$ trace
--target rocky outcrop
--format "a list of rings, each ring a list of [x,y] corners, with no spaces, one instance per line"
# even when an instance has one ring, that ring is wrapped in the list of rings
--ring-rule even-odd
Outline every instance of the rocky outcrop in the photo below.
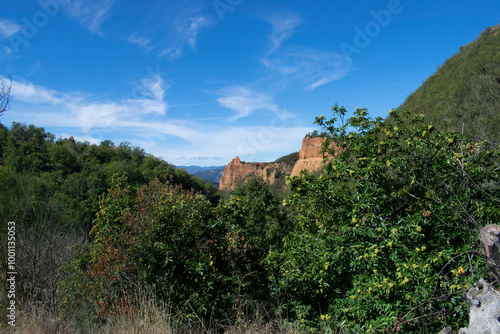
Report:
[[[244,177],[251,173],[268,165],[267,163],[247,162],[242,162],[237,155],[224,169],[223,174],[220,179],[219,190],[231,189],[235,189],[238,183],[242,181]]]
[[[297,161],[291,173],[291,176],[299,176],[301,170],[305,169],[309,172],[313,172],[320,169],[323,163],[324,155],[320,153],[323,143],[323,137],[316,137],[312,138],[306,136],[303,140],[299,156],[299,160]]]
[[[268,164],[264,167],[255,171],[253,174],[256,176],[261,177],[264,181],[269,183],[272,184],[276,181],[276,176],[277,170],[278,170],[282,167],[278,164],[274,163],[269,163],[271,164]]]
[[[261,177],[263,180],[272,184],[280,177],[284,179],[284,175],[299,176],[301,170],[305,169],[309,172],[313,172],[319,170],[323,165],[324,154],[320,154],[323,143],[323,137],[316,137],[312,138],[307,136],[303,139],[298,161],[292,166],[282,163],[269,163],[241,162],[238,156],[225,167],[224,172],[220,180],[219,190],[231,189],[235,189],[238,184],[248,177],[255,176]]]
[[[302,147],[300,148],[300,152],[299,159],[293,168],[291,176],[299,176],[301,170],[306,169],[309,173],[320,169],[323,162],[323,155],[319,153],[323,144],[323,138],[319,137],[312,138],[310,137],[305,137],[302,141]]]
[[[466,294],[467,308],[469,315],[469,327],[459,329],[458,334],[487,334],[500,333],[500,292],[495,289],[492,284],[488,283],[485,279],[481,278]],[[490,278],[498,284],[499,283],[500,253],[500,226],[494,224],[483,227],[480,231],[480,238],[482,246],[483,254],[486,258],[486,263],[488,267]],[[439,334],[457,334],[450,326],[440,331]]]

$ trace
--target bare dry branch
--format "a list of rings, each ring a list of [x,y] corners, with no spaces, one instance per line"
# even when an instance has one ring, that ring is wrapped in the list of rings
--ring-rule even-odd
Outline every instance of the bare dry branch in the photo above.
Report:
[[[0,79],[0,116],[6,111],[9,109],[10,104],[11,100],[11,95],[12,81],[9,77],[10,83],[7,87],[3,79]]]

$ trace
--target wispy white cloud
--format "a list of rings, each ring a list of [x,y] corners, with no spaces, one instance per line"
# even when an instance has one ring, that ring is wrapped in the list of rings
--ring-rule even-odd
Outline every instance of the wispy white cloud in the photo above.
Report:
[[[178,27],[178,31],[181,36],[181,40],[185,41],[193,50],[196,48],[196,40],[198,35],[202,30],[210,25],[210,20],[204,16],[198,15],[200,16],[193,17],[179,26]]]
[[[12,49],[9,47],[5,46],[1,46],[0,49],[0,60],[12,54]]]
[[[147,53],[151,53],[160,57],[164,57],[170,60],[178,59],[187,49],[196,50],[197,45],[200,35],[215,24],[214,18],[210,15],[211,11],[207,11],[208,2],[196,0],[184,0],[180,2],[164,1],[158,2],[149,7],[150,14],[146,15],[147,24],[140,27],[134,28],[133,32],[128,34],[127,42],[140,48]]]
[[[0,19],[0,38],[6,38],[17,33],[17,32],[21,30],[21,26],[13,21],[14,20],[6,19],[2,19],[4,18]]]
[[[120,99],[116,101],[99,101],[87,103],[83,101],[79,103],[68,103],[69,108],[74,115],[79,119],[80,125],[84,131],[88,131],[94,127],[108,127],[131,122],[141,122],[145,116],[165,115],[168,109],[167,103],[163,100],[165,91],[162,86],[164,81],[159,75],[154,77],[142,79],[143,96],[140,98],[132,98]]]
[[[93,33],[101,35],[103,34],[100,29],[102,24],[110,17],[110,10],[116,0],[73,0],[68,2],[64,7],[68,14],[72,19],[76,20],[83,26]]]
[[[280,108],[272,102],[272,98],[268,95],[263,93],[257,92],[245,86],[236,86],[225,89],[220,92],[220,96],[216,101],[223,107],[236,111],[237,113],[232,119],[234,120],[251,115],[256,110],[268,110],[276,113]]]
[[[15,101],[38,105],[49,105],[59,108],[60,112],[57,117],[52,117],[54,122],[53,126],[68,126],[69,123],[74,127],[79,127],[83,131],[88,131],[93,128],[106,128],[118,122],[141,121],[145,116],[158,115],[165,115],[168,109],[168,105],[164,100],[165,90],[163,86],[164,80],[158,75],[141,79],[143,95],[138,98],[124,98],[106,101],[94,100],[80,93],[61,93],[45,87],[35,85],[24,80],[14,80],[12,83],[12,96]],[[71,123],[67,122],[69,117],[73,120]],[[43,117],[47,117],[46,113]]]
[[[11,93],[14,98],[21,101],[36,104],[63,104],[69,99],[66,95],[42,86],[37,86],[30,82],[23,80],[14,80],[12,83]],[[1,78],[4,80],[6,78]]]
[[[156,101],[162,101],[164,97],[165,91],[165,87],[166,83],[160,75],[154,73],[154,75],[141,79],[141,85],[145,91],[145,96],[152,99]]]
[[[272,32],[269,37],[270,43],[269,49],[265,56],[261,59],[262,64],[268,69],[280,76],[279,81],[299,83],[302,88],[309,91],[332,81],[340,79],[345,76],[349,72],[351,64],[351,60],[344,56],[334,52],[323,51],[308,47],[293,45],[284,45],[284,42],[292,38],[301,22],[300,18],[294,15],[285,16],[281,15],[274,17],[264,19],[272,25]]]
[[[311,91],[318,87],[333,81],[341,79],[347,75],[351,66],[351,60],[348,58],[335,52],[320,51],[312,48],[295,47],[291,47],[276,53],[267,59],[266,66],[271,69],[284,76],[287,80],[296,82],[307,91]]]
[[[127,42],[142,49],[147,53],[152,52],[160,56],[173,60],[181,56],[186,48],[196,50],[197,41],[200,33],[211,26],[214,22],[207,17],[197,12],[197,8],[190,11],[179,12],[178,15],[172,16],[172,13],[165,14],[161,22],[157,24],[153,24],[153,28],[148,27],[148,31],[144,32],[134,32],[128,37]]]
[[[144,117],[138,117],[131,119],[119,116],[123,110],[116,110],[117,105],[98,104],[80,108],[77,112],[85,114],[75,123],[74,113],[32,112],[29,120],[46,127],[63,127],[65,136],[73,135],[75,139],[86,140],[92,143],[97,143],[105,139],[111,139],[117,143],[125,139],[153,154],[177,165],[199,164],[206,165],[222,165],[227,163],[237,155],[242,159],[248,161],[273,160],[283,155],[299,150],[301,138],[308,132],[313,130],[309,127],[298,127],[290,126],[286,121],[270,118],[267,123],[257,126],[241,126],[209,125],[195,121],[167,120],[163,118],[157,121]],[[93,121],[94,127],[81,132],[83,124],[93,118],[98,118]],[[179,144],[176,138],[182,139]],[[106,107],[106,111],[101,110]]]
[[[297,26],[301,23],[301,19],[297,16],[293,15],[278,15],[276,16],[269,17],[265,19],[272,25],[273,31],[269,38],[272,43],[272,47],[268,54],[270,54],[277,50],[281,46],[282,42],[292,37]]]
[[[163,102],[142,99],[140,100],[130,99],[132,100],[109,101],[72,104],[67,105],[72,114],[78,119],[78,124],[83,131],[89,131],[93,128],[107,128],[114,127],[128,123],[140,122],[145,116],[156,115],[165,115],[167,104]]]
[[[187,46],[194,50],[196,49],[196,44],[198,36],[203,30],[211,26],[212,22],[208,17],[199,14],[194,16],[184,17],[180,16],[175,19],[170,45],[162,50],[160,53],[161,56],[165,56],[172,60],[178,58],[182,53],[185,47]]]
[[[136,33],[132,33],[127,40],[127,42],[131,44],[136,45],[141,48],[147,52],[151,51],[153,48],[151,44],[152,40],[144,35],[140,36],[139,37]]]
[[[186,145],[164,145],[164,139],[143,141],[140,145],[150,152],[154,152],[155,155],[163,157],[168,161],[177,165],[224,165],[237,156],[246,161],[272,161],[283,155],[300,150],[301,140],[306,133],[312,131],[312,127],[299,127],[289,126],[281,128],[273,126],[271,120],[268,124],[259,126],[211,127],[192,121],[189,126],[177,126],[175,132],[177,136],[182,136],[186,141]],[[157,133],[162,130],[162,125],[158,124],[156,128],[151,128],[151,132]]]

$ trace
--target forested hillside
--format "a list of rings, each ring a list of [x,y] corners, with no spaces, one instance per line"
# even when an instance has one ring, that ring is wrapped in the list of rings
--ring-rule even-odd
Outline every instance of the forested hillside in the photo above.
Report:
[[[398,109],[424,114],[427,120],[443,130],[448,130],[462,133],[475,140],[486,140],[495,145],[500,145],[500,25],[495,27],[489,27],[474,41],[460,48],[459,52],[449,59],[412,94],[405,101]]]
[[[76,141],[72,138],[64,138],[56,139],[55,136],[36,126],[14,123],[9,129],[0,124],[0,163],[2,195],[4,197],[0,202],[2,215],[5,219],[16,220],[22,223],[24,218],[29,226],[40,220],[51,219],[51,225],[89,229],[98,209],[98,199],[111,185],[112,176],[126,174],[130,185],[134,187],[147,183],[156,175],[168,175],[173,183],[182,185],[186,189],[192,189],[203,192],[215,200],[215,189],[205,182],[188,174],[182,170],[178,170],[164,161],[146,153],[141,149],[124,142],[116,145],[107,139],[98,145]]]

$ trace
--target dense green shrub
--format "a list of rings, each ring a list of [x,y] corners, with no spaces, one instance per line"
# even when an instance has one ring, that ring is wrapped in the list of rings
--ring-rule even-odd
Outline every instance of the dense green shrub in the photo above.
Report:
[[[72,138],[61,138],[56,140],[55,136],[38,127],[14,122],[10,129],[0,124],[0,167],[4,169],[0,174],[0,184],[2,188],[0,195],[0,205],[4,216],[22,223],[26,217],[28,225],[34,224],[34,217],[26,215],[32,205],[44,205],[55,202],[59,204],[60,212],[54,214],[52,224],[66,228],[68,227],[89,230],[98,208],[98,197],[111,187],[111,175],[126,173],[129,184],[135,187],[150,181],[157,175],[170,174],[173,182],[188,190],[204,191],[213,203],[218,200],[215,188],[208,183],[177,169],[160,159],[146,153],[141,149],[124,142],[117,146],[107,139],[99,145],[76,141]],[[19,196],[30,198],[30,202],[19,200]],[[23,185],[19,180],[27,179]]]
[[[234,284],[235,297],[238,301],[242,299],[254,301],[264,304],[270,304],[269,276],[264,261],[270,251],[282,248],[282,240],[290,230],[289,217],[278,198],[278,194],[272,191],[272,187],[260,178],[252,178],[237,187],[228,201],[220,203],[217,209],[219,220],[224,222],[228,230],[227,238],[231,252],[225,255],[228,279],[226,284]]]
[[[113,180],[113,187],[101,198],[100,207],[91,232],[93,243],[91,247],[89,264],[86,270],[90,278],[87,286],[88,292],[96,303],[100,314],[104,315],[116,304],[124,303],[127,295],[133,294],[138,286],[152,286],[158,298],[183,309],[195,308],[197,313],[208,313],[207,300],[216,301],[214,278],[218,274],[214,256],[218,249],[218,234],[222,233],[213,217],[213,208],[204,195],[183,191],[180,187],[156,178],[147,185],[141,187],[135,192],[127,185],[124,178],[118,178]]]
[[[343,152],[331,161],[320,175],[303,174],[288,181],[292,195],[285,202],[294,212],[294,231],[286,237],[283,249],[271,252],[268,258],[269,267],[274,268],[272,279],[276,296],[282,299],[285,306],[305,325],[316,327],[318,323],[334,326],[340,324],[353,333],[390,331],[419,332],[438,332],[444,325],[464,325],[467,319],[462,293],[484,274],[484,260],[479,253],[478,231],[481,226],[499,221],[499,154],[483,143],[470,143],[463,137],[456,134],[440,132],[432,125],[424,123],[421,115],[407,122],[394,111],[389,112],[391,121],[384,123],[381,118],[371,119],[365,109],[356,109],[355,115],[344,122],[346,110],[335,105],[333,109],[335,117],[328,121],[324,116],[317,117],[315,123],[329,131]]]
[[[188,315],[206,318],[227,319],[235,316],[244,317],[251,305],[247,305],[249,301],[265,301],[269,299],[268,277],[263,262],[270,249],[277,249],[287,231],[285,224],[286,215],[276,197],[262,180],[254,179],[236,189],[228,202],[222,202],[215,208],[204,195],[186,191],[166,180],[161,181],[157,178],[135,191],[128,186],[124,178],[115,178],[111,189],[100,199],[100,208],[91,233],[93,240],[89,254],[82,254],[74,260],[73,267],[76,282],[83,282],[84,294],[91,296],[100,316],[108,314],[116,304],[128,307],[126,296],[133,295],[139,286],[148,286],[153,290],[157,298]]]

